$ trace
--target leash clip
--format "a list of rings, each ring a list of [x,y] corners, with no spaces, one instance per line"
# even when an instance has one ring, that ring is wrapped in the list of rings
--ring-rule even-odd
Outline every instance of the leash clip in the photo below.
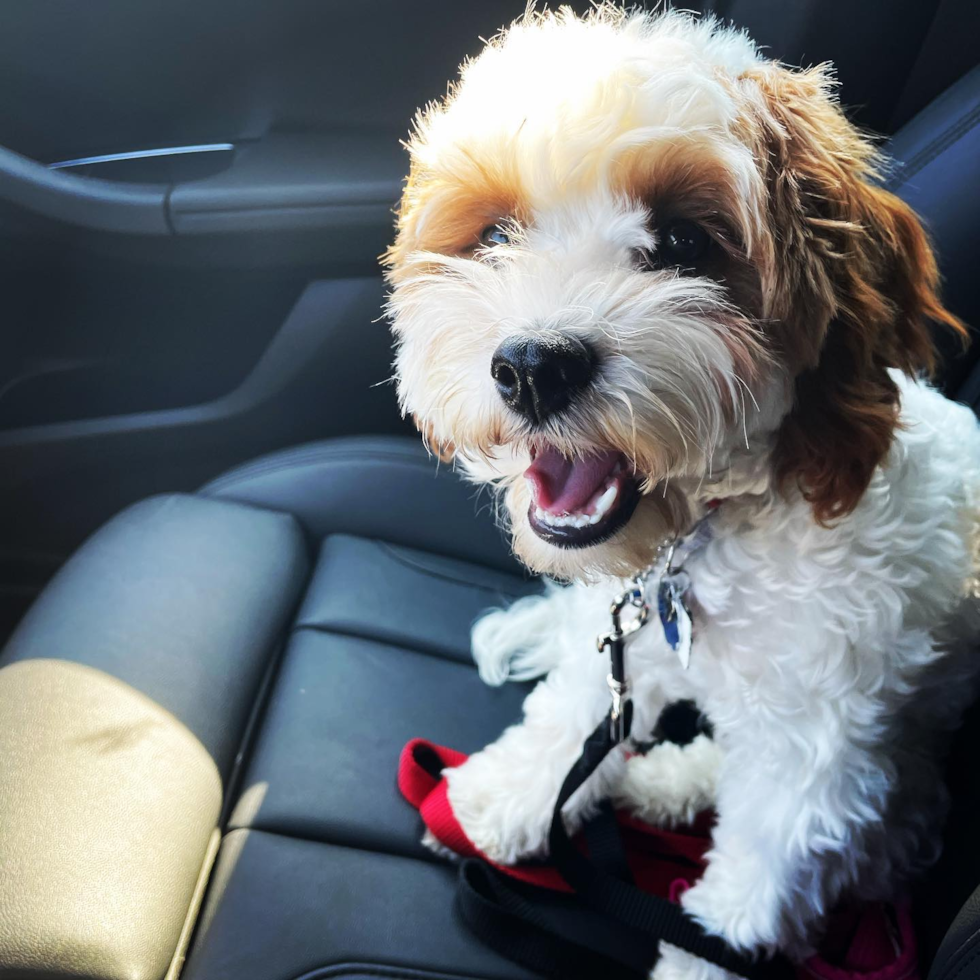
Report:
[[[646,600],[644,576],[637,576],[630,587],[616,596],[610,608],[612,629],[597,636],[597,646],[600,653],[608,648],[610,656],[610,672],[606,678],[611,697],[610,720],[610,736],[613,744],[619,744],[629,736],[632,715],[630,689],[625,673],[624,651],[626,638],[642,628],[649,620],[650,608]],[[624,623],[621,614],[629,607],[636,609],[636,615]]]
[[[638,576],[631,587],[616,596],[610,608],[613,629],[599,634],[597,638],[597,648],[600,653],[622,641],[645,625],[649,618],[650,608],[646,600],[644,582],[642,578]],[[622,614],[627,605],[637,610],[637,615],[623,625]]]

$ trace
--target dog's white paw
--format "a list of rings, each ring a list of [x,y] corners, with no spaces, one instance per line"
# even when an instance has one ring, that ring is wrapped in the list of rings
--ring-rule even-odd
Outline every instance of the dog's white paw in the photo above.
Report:
[[[699,812],[714,806],[721,751],[715,742],[706,735],[700,735],[687,746],[666,743],[656,746],[645,755],[631,758],[627,763],[624,774],[614,793],[613,802],[616,807],[625,809],[641,820],[654,826],[671,827],[691,822]]]
[[[747,848],[734,860],[716,852],[710,859],[705,874],[699,882],[683,894],[680,904],[710,933],[721,937],[732,947],[745,952],[774,952],[780,944],[780,918],[781,906],[775,885],[756,855]]]
[[[548,583],[545,595],[526,596],[513,603],[506,609],[493,610],[480,618],[474,625],[472,632],[472,652],[482,680],[493,687],[508,681],[526,681],[542,676],[554,667],[560,659],[562,649],[555,641],[556,602],[560,601],[562,593],[558,586]]]
[[[708,962],[672,945],[661,943],[659,959],[650,974],[650,980],[738,980],[735,975],[714,964]]]
[[[477,753],[462,765],[447,771],[448,798],[456,818],[467,837],[481,852],[494,862],[507,865],[529,858],[544,857],[546,853],[554,800],[540,786],[544,779],[537,780],[538,785],[532,788],[515,782],[513,770],[485,753]]]

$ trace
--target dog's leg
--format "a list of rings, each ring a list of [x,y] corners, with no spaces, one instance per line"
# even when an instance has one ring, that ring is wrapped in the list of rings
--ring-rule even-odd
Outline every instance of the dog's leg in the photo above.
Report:
[[[700,735],[687,746],[668,743],[656,746],[646,754],[629,759],[622,779],[614,790],[613,797],[615,806],[626,810],[647,823],[668,828],[691,822],[698,813],[715,805],[721,752],[716,742],[707,735]],[[651,980],[738,980],[734,975],[719,967],[671,945],[663,943],[660,948],[660,957],[650,974]]]
[[[581,751],[583,743],[608,710],[608,694],[604,680],[604,660],[589,650],[583,656],[562,662],[531,693],[525,701],[523,722],[506,730],[497,742],[470,757],[462,766],[447,771],[448,796],[454,812],[469,840],[492,860],[507,864],[545,854],[552,813],[562,782]],[[597,799],[607,794],[610,780],[623,770],[624,752],[615,750],[567,804],[565,814],[570,829],[576,828]]]
[[[665,943],[661,943],[659,958],[650,975],[650,980],[739,980],[735,975],[714,964],[710,963],[683,950]]]
[[[545,676],[566,657],[568,649],[577,649],[583,638],[596,634],[608,617],[608,594],[603,590],[563,587],[546,581],[544,593],[519,599],[506,608],[490,610],[475,623],[472,632],[472,651],[482,680],[493,687],[508,681],[525,681]]]
[[[624,809],[646,823],[667,828],[689,823],[702,811],[714,806],[721,753],[717,743],[708,736],[701,734],[685,747],[668,742],[656,746],[644,755],[630,758],[626,765],[623,777],[613,789],[612,800],[616,809]]]
[[[710,932],[720,936],[735,948],[746,951],[782,951],[799,957],[809,952],[807,941],[843,888],[852,883],[864,859],[867,831],[878,826],[884,813],[894,774],[887,762],[863,747],[855,732],[848,732],[843,723],[833,732],[818,718],[809,726],[796,722],[792,737],[772,738],[772,727],[750,722],[743,716],[731,732],[715,731],[724,744],[718,795],[719,819],[713,833],[713,845],[703,879],[683,895],[682,904]]]

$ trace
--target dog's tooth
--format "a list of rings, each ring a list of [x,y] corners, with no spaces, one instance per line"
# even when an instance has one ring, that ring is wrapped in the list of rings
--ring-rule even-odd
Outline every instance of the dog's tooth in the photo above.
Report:
[[[551,528],[561,528],[568,527],[580,529],[597,524],[602,520],[616,499],[619,491],[618,484],[612,482],[600,496],[596,499],[593,513],[580,512],[556,514],[547,511],[539,506],[535,508],[534,515],[537,521]]]
[[[598,500],[595,509],[594,516],[602,517],[606,514],[618,495],[618,485],[612,482],[609,486]]]

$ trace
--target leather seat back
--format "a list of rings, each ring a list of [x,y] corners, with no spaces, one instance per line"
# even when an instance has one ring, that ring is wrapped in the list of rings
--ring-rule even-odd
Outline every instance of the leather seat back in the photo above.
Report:
[[[931,104],[894,137],[888,149],[896,164],[886,185],[917,211],[934,239],[944,280],[944,297],[949,308],[970,326],[974,343],[964,352],[948,334],[937,339],[946,358],[941,382],[949,395],[979,410],[980,404],[980,293],[975,265],[980,254],[980,165],[980,70],[978,66]],[[980,746],[980,706],[975,704],[957,736],[948,760],[946,778],[953,801],[944,837],[944,854],[928,878],[916,887],[915,907],[922,963],[932,963],[929,980],[977,980],[980,976],[980,846],[977,830],[980,807],[980,784],[976,772],[977,751]]]

